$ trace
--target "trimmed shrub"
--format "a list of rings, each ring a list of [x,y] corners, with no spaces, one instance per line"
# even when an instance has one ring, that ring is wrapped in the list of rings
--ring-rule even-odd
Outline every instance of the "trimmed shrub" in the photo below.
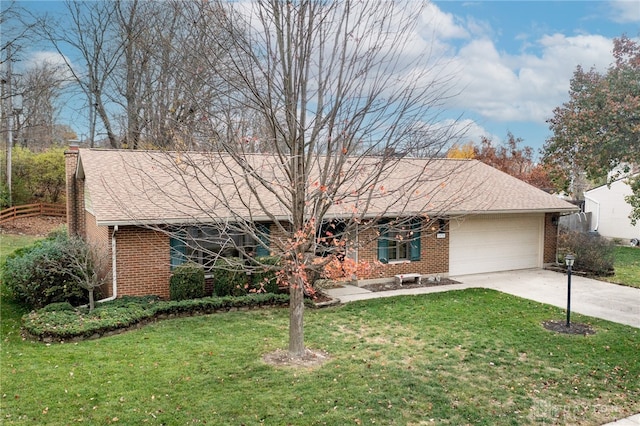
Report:
[[[67,302],[75,306],[88,302],[86,291],[65,271],[70,263],[66,257],[64,248],[68,241],[67,236],[59,236],[39,241],[31,245],[17,250],[6,258],[2,268],[2,282],[6,287],[10,296],[17,302],[30,309],[38,309],[50,304],[60,302]],[[60,265],[59,269],[56,265]]]
[[[44,340],[63,340],[71,338],[89,338],[116,330],[126,328],[158,317],[178,315],[199,315],[234,309],[246,309],[257,308],[265,306],[282,307],[288,304],[289,296],[282,294],[255,294],[241,297],[206,297],[198,299],[175,301],[161,301],[156,298],[144,297],[129,297],[125,300],[117,299],[100,305],[90,313],[86,309],[58,310],[42,309],[28,313],[22,317],[24,329],[32,336]]]
[[[170,279],[170,300],[184,300],[204,297],[205,293],[204,287],[205,281],[205,277],[204,270],[198,265],[194,263],[186,263],[175,268]]]
[[[575,262],[573,268],[575,270],[587,272],[596,275],[611,275],[613,272],[615,256],[614,243],[594,233],[574,232],[564,232],[559,235],[558,241],[559,253],[561,257],[559,261],[564,262],[564,255],[571,253],[575,255]]]
[[[217,260],[212,270],[213,278],[213,291],[214,295],[219,297],[230,296],[242,296],[246,295],[249,288],[247,274],[245,273],[244,266],[240,259],[233,259]]]
[[[75,309],[70,303],[66,302],[60,302],[56,303],[53,303],[45,306],[41,311],[46,312],[68,311],[75,311]]]
[[[252,293],[272,293],[277,294],[279,290],[277,281],[276,270],[268,266],[278,265],[280,261],[280,257],[270,256],[257,258],[259,265],[254,265],[244,264],[242,260],[238,258],[221,260],[216,262],[212,271],[214,286],[213,284],[213,294],[220,297],[229,296],[243,296]],[[249,275],[247,271],[251,272]]]
[[[267,257],[261,257],[257,259],[260,264],[268,266],[258,267],[258,271],[254,271],[251,275],[250,291],[258,293],[264,292],[277,294],[279,291],[277,280],[276,270],[268,267],[269,266],[276,266],[280,263],[280,258],[275,256],[271,256]]]

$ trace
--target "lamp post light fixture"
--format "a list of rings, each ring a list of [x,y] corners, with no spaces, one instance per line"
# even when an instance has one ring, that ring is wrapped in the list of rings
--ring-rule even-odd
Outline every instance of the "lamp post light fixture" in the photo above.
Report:
[[[570,311],[571,289],[571,280],[572,268],[574,264],[575,260],[575,256],[571,254],[567,254],[565,257],[565,260],[567,267],[568,293],[567,294],[567,308],[566,327],[569,328],[570,326]]]

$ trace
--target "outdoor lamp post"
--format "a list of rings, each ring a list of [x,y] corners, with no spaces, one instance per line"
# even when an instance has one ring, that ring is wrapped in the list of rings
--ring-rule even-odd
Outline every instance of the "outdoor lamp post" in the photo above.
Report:
[[[570,311],[571,289],[571,281],[572,267],[574,264],[575,256],[571,254],[567,254],[565,257],[565,260],[567,267],[568,291],[567,296],[567,308],[566,327],[570,327]]]

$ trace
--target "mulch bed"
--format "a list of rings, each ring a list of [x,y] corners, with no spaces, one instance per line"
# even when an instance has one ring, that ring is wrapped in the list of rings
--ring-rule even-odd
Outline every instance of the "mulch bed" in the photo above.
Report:
[[[552,320],[542,322],[545,329],[559,333],[567,334],[580,335],[591,335],[597,333],[589,324],[579,323],[570,323],[569,327],[566,326],[566,321]]]
[[[427,279],[423,279],[420,284],[413,282],[409,282],[401,284],[398,284],[394,282],[390,282],[371,284],[364,285],[361,287],[374,292],[387,291],[391,290],[406,289],[418,288],[423,287],[433,287],[445,285],[456,284],[460,284],[457,281],[446,278],[441,278],[440,281],[430,281]]]

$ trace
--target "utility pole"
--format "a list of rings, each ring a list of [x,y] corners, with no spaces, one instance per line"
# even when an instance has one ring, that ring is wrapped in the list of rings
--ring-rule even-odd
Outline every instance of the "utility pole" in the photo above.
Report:
[[[6,160],[6,178],[8,194],[8,207],[13,206],[12,197],[12,157],[13,135],[13,113],[14,115],[12,101],[13,94],[12,83],[12,63],[11,44],[8,44],[6,48],[7,61],[6,59],[7,66],[7,74],[6,78],[7,92],[7,105],[8,107],[6,111],[7,117],[7,137]]]

